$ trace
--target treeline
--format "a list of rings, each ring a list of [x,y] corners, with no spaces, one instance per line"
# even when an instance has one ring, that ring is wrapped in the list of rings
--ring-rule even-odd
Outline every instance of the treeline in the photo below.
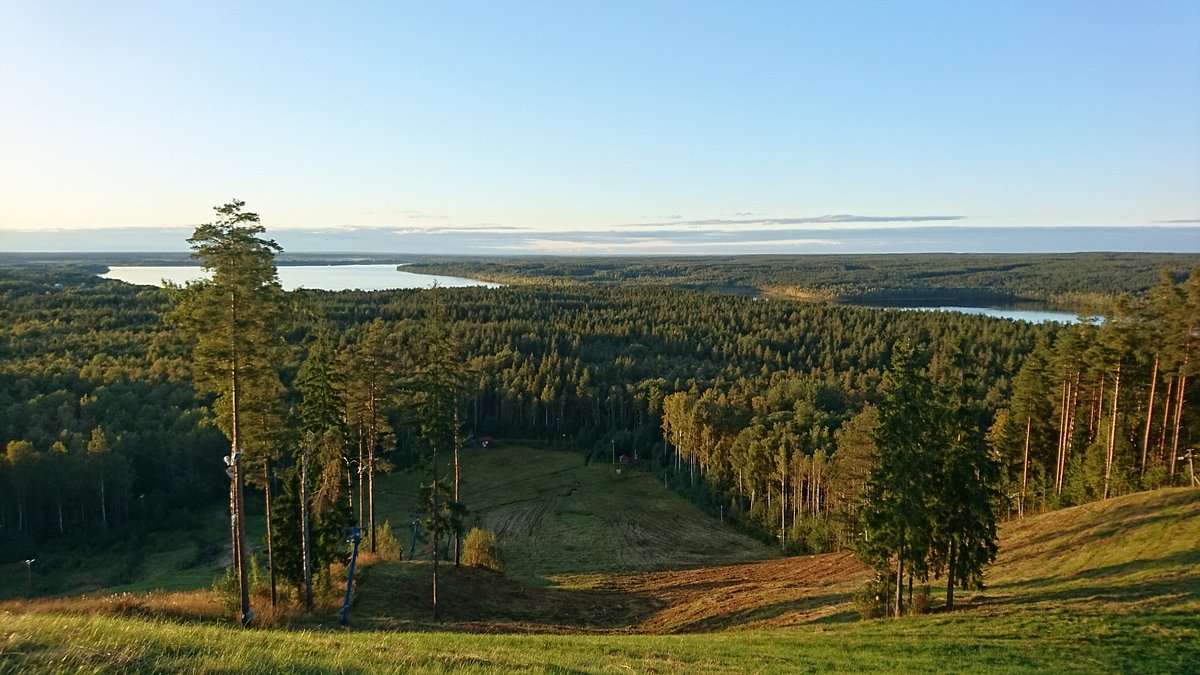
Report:
[[[656,285],[751,294],[766,293],[803,299],[822,299],[861,304],[947,304],[1049,302],[1071,311],[1104,309],[1110,298],[1122,293],[1142,295],[1156,282],[1156,271],[1168,267],[1178,282],[1200,262],[1200,255],[1144,253],[1080,253],[1072,254],[982,254],[770,255],[653,258],[639,257],[568,258],[540,257],[430,261],[409,266],[408,270],[455,275],[509,283],[582,282],[588,283]]]
[[[206,423],[207,409],[183,375],[187,369],[186,354],[161,324],[164,294],[98,278],[85,271],[69,269],[11,270],[0,276],[0,447],[5,451],[0,473],[0,541],[6,558],[27,555],[36,540],[103,534],[130,521],[178,525],[193,503],[208,503],[220,493],[221,434]]]
[[[1196,445],[1196,374],[1200,361],[1200,273],[1199,269],[1180,284],[1168,271],[1143,299],[1122,298],[1100,324],[1078,324],[1060,332],[1055,341],[1043,343],[1026,360],[1015,381],[1012,398],[997,416],[989,439],[1004,461],[1007,490],[1017,511],[1048,509],[1087,502],[1134,490],[1189,483],[1183,456]]]

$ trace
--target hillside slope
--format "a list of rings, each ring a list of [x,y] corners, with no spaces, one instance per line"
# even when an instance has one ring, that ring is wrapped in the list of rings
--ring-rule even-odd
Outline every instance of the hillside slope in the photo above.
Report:
[[[848,552],[675,570],[603,572],[554,575],[555,588],[537,589],[482,573],[465,572],[453,578],[446,603],[448,625],[468,629],[563,632],[571,630],[667,633],[757,629],[857,621],[852,595],[872,574]],[[1146,616],[1185,618],[1190,611],[1200,616],[1200,491],[1179,489],[1136,494],[1006,523],[1000,529],[1000,551],[996,562],[986,570],[987,589],[959,594],[955,620],[1004,615]],[[365,574],[385,576],[389,590],[378,600],[369,580],[364,586],[358,611],[378,625],[396,626],[396,607],[407,624],[427,622],[428,572],[401,563],[394,571],[383,564]],[[943,594],[935,579],[931,607],[939,609]]]
[[[1049,513],[1008,524],[1001,529],[998,559],[988,571],[989,590],[978,601],[997,610],[1007,608],[1023,611],[1056,611],[1067,608],[1074,612],[1122,613],[1164,610],[1194,613],[1192,617],[1200,617],[1200,490],[1181,488],[1138,493]]]
[[[507,454],[472,452],[465,465],[474,472],[464,494],[473,499],[481,522],[498,532],[512,572],[507,580],[468,572],[453,577],[444,606],[449,624],[466,630],[560,632],[572,630],[665,633],[758,629],[855,621],[858,617],[851,596],[872,574],[849,553],[762,560],[772,552],[756,542],[742,540],[642,474],[614,475],[611,466],[583,466],[575,455],[516,448]],[[1200,491],[1177,489],[1135,494],[1002,524],[998,560],[986,570],[986,590],[959,593],[957,617],[1037,613],[1100,616],[1200,612]],[[381,627],[427,623],[428,573],[403,563],[392,569],[384,563],[366,572],[357,612]],[[389,590],[377,598],[372,586],[375,578],[386,577]],[[935,611],[943,602],[938,580],[931,580]],[[629,537],[627,533],[654,529],[654,536]],[[545,589],[531,588],[520,582],[552,585]]]
[[[863,570],[842,554],[765,561],[711,568],[641,573],[596,573],[563,577],[559,588],[534,588],[482,572],[462,570],[449,605],[460,614],[450,626],[408,625],[422,630],[363,630],[367,598],[417,604],[419,595],[401,596],[406,580],[427,579],[426,563],[394,563],[372,582],[394,594],[364,593],[355,609],[356,632],[241,630],[228,625],[179,621],[178,615],[127,608],[115,616],[79,616],[60,601],[51,607],[12,602],[0,604],[0,672],[97,672],[228,671],[537,672],[974,672],[1194,673],[1200,660],[1200,490],[1169,490],[1138,494],[1014,522],[1003,526],[1001,556],[990,572],[991,588],[967,595],[962,610],[894,620],[857,621],[836,607],[848,607],[839,588],[853,588]],[[783,588],[806,589],[809,599],[785,597]],[[683,635],[612,635],[610,633],[684,631]],[[563,635],[513,635],[533,629]]]
[[[504,445],[496,448],[467,448],[462,453],[461,501],[470,509],[469,523],[494,531],[508,564],[508,576],[538,585],[550,584],[557,575],[597,572],[623,572],[674,569],[757,560],[776,556],[775,550],[720,523],[642,471],[607,463],[586,463],[580,453]],[[419,482],[428,482],[428,476],[405,473],[380,478],[378,518],[405,524],[409,510],[415,507]],[[409,536],[397,528],[398,535],[407,545]]]

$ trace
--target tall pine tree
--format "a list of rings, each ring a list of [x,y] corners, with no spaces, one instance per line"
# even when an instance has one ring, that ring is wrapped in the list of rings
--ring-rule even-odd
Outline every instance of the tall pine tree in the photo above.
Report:
[[[275,255],[283,250],[275,241],[261,237],[265,231],[257,214],[243,211],[244,202],[236,200],[215,208],[218,220],[198,226],[189,240],[194,257],[211,276],[181,289],[173,289],[174,309],[172,317],[192,343],[194,381],[199,390],[216,394],[217,425],[230,441],[230,452],[225,461],[230,479],[230,507],[232,556],[238,580],[240,611],[238,621],[248,627],[253,615],[249,603],[244,514],[245,453],[259,445],[248,441],[261,430],[244,422],[244,412],[251,407],[269,407],[268,399],[278,395],[278,367],[282,359],[282,289],[277,278]]]

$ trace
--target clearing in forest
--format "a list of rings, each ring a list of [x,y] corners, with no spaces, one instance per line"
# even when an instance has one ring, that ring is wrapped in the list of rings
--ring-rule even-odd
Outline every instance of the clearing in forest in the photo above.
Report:
[[[496,448],[470,448],[462,451],[462,500],[470,510],[469,526],[480,526],[495,533],[508,565],[508,577],[536,584],[553,583],[553,577],[566,574],[661,570],[752,561],[776,556],[774,549],[708,516],[647,473],[623,464],[587,462],[580,453],[504,445]],[[407,473],[384,478],[379,489],[380,518],[402,523],[416,503],[417,482],[429,482],[429,476]],[[393,528],[405,546],[410,542],[403,528]]]

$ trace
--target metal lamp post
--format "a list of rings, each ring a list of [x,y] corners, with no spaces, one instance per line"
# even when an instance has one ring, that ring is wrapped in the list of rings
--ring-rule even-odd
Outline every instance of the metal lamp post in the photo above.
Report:
[[[27,559],[23,561],[27,568],[27,574],[28,594],[31,598],[33,595],[32,565],[36,560],[36,558],[32,559]]]

